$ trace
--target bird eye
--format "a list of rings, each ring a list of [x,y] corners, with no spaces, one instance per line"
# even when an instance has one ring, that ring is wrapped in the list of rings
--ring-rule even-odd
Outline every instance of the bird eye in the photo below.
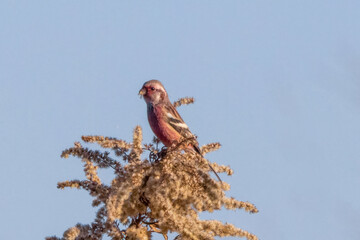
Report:
[[[154,91],[156,89],[153,87],[151,87],[151,90]]]

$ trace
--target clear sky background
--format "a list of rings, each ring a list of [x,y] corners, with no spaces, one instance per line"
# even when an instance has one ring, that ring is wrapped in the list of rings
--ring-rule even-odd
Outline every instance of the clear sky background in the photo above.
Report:
[[[0,239],[40,239],[54,234],[61,236],[63,231],[79,222],[88,223],[94,219],[95,210],[90,206],[92,198],[86,192],[71,189],[59,190],[55,187],[58,181],[84,178],[81,161],[75,158],[61,159],[60,152],[80,139],[81,135],[102,135],[116,137],[130,141],[133,129],[137,124],[143,127],[145,143],[150,141],[153,135],[147,122],[145,102],[136,95],[143,83],[153,78],[163,82],[172,100],[187,96],[196,97],[196,104],[179,108],[180,113],[202,144],[218,141],[224,145],[219,151],[208,155],[211,161],[231,166],[236,173],[231,177],[221,176],[233,186],[227,194],[240,200],[253,202],[259,209],[260,213],[250,215],[243,211],[224,211],[202,216],[229,222],[253,233],[262,239],[292,240],[313,239],[360,239],[360,0],[296,1],[283,0],[275,1],[240,0],[228,1],[201,0],[169,1],[94,1],[90,0],[62,1],[19,1],[1,0],[0,5],[0,145],[2,152],[0,162]],[[110,180],[111,171],[101,173],[104,178]]]

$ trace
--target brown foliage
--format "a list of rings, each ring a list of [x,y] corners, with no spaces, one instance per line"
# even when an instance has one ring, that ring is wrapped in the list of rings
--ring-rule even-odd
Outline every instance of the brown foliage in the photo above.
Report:
[[[103,148],[110,149],[114,152],[114,156],[123,160],[123,164],[111,157],[108,151],[101,152],[85,148],[77,141],[74,147],[64,150],[61,156],[66,158],[72,155],[80,158],[84,163],[84,169],[86,180],[77,180],[58,182],[58,188],[62,189],[66,187],[86,189],[94,199],[92,204],[99,207],[95,220],[90,224],[78,224],[65,231],[62,238],[52,237],[46,237],[47,240],[63,239],[68,240],[79,240],[84,239],[99,240],[106,234],[113,240],[150,239],[154,233],[163,235],[164,239],[168,239],[167,234],[171,232],[178,232],[176,239],[212,239],[216,236],[230,236],[245,237],[250,240],[257,240],[256,236],[231,224],[224,224],[215,220],[202,220],[198,217],[199,212],[219,210],[223,207],[227,209],[243,209],[253,214],[258,211],[253,204],[236,200],[225,196],[225,191],[230,189],[230,184],[214,180],[209,174],[210,168],[206,159],[193,152],[181,151],[178,145],[173,147],[158,149],[159,141],[155,138],[153,143],[142,145],[142,131],[138,125],[134,131],[132,144],[118,139],[99,136],[83,136],[82,140],[87,143],[97,143]],[[110,186],[103,184],[97,174],[97,168],[110,168],[114,170],[114,178]],[[220,143],[211,143],[200,148],[203,154],[220,149]],[[210,165],[219,173],[223,172],[230,175],[234,172],[228,166],[220,166],[214,163]],[[141,156],[145,151],[149,156],[142,160]],[[189,103],[183,100],[179,100],[179,105]],[[187,140],[183,140],[185,145]]]

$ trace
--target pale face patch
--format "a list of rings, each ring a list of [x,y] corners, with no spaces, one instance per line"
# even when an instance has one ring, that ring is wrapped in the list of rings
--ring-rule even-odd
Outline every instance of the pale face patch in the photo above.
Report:
[[[157,86],[156,84],[156,89],[157,89],[162,92],[166,93],[166,90],[162,87],[164,86],[162,86],[158,84]]]

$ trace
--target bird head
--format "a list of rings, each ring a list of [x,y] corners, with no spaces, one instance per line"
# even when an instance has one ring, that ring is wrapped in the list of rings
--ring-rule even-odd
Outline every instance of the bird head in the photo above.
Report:
[[[160,81],[156,80],[151,80],[146,82],[145,82],[139,92],[139,95],[143,97],[146,102],[146,103],[154,105],[165,101],[168,100],[168,96],[166,91],[164,87]]]

